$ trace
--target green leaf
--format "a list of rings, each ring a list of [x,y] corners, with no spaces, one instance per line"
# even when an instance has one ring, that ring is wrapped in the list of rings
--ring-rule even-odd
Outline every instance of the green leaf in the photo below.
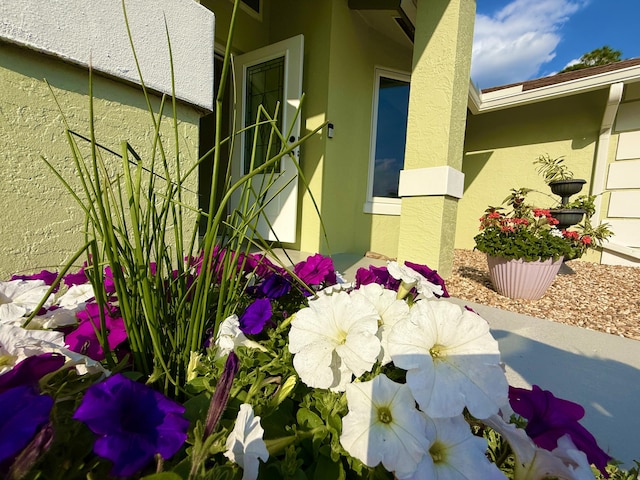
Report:
[[[324,423],[320,417],[316,414],[305,408],[302,408],[298,410],[296,417],[298,424],[310,430],[311,429],[324,425]]]
[[[143,476],[141,480],[182,480],[181,476],[173,472],[161,472],[159,473],[155,473],[144,477]]]
[[[339,480],[346,480],[346,475],[341,461],[336,462],[324,456],[320,456],[317,461],[317,462],[313,479],[318,480],[332,479]]]

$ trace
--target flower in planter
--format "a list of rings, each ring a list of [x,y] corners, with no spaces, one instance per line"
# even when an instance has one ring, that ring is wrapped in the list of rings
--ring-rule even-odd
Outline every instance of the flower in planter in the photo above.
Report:
[[[248,404],[242,404],[238,413],[237,419],[233,429],[229,435],[226,444],[227,450],[224,455],[232,461],[243,467],[243,480],[255,480],[258,476],[259,460],[266,462],[270,456],[263,438],[264,430],[260,424],[260,416],[254,416],[253,408]]]
[[[574,250],[572,243],[554,226],[559,222],[551,216],[550,211],[545,209],[535,208],[525,203],[526,196],[531,190],[522,188],[517,190],[512,190],[512,194],[504,200],[513,209],[505,214],[501,208],[489,207],[480,219],[480,233],[475,236],[476,249],[492,257],[501,257],[507,259],[523,259],[527,261],[544,260],[551,258],[555,260],[561,257],[572,257]]]
[[[569,435],[573,443],[587,455],[588,460],[604,473],[607,464],[611,457],[599,448],[595,439],[579,422],[585,414],[584,408],[580,405],[573,402],[555,397],[551,392],[542,389],[534,384],[531,390],[509,387],[509,402],[515,413],[526,419],[527,423],[525,430],[536,445],[551,451],[559,445],[558,440],[565,435]]]
[[[20,385],[0,393],[0,463],[13,457],[24,448],[41,426],[49,421],[49,416],[54,403],[53,398],[47,395],[41,395],[32,385]]]
[[[486,458],[487,443],[485,439],[473,435],[470,430],[463,416],[444,418],[428,419],[426,425],[426,435],[433,441],[427,453],[423,458],[412,477],[403,477],[408,480],[449,479],[455,478],[470,479],[477,478],[485,480],[504,480],[505,476],[497,467]]]
[[[479,316],[452,303],[426,300],[417,303],[412,307],[409,316],[395,324],[388,339],[389,352],[395,365],[407,370],[406,381],[422,411],[432,417],[450,417],[460,415],[465,407],[477,418],[485,418],[495,413],[506,402],[508,385],[501,366],[498,345],[490,333],[488,323]]]
[[[382,374],[367,382],[348,384],[346,391],[349,412],[343,419],[343,430],[340,441],[345,450],[368,466],[373,467],[381,463],[389,472],[394,472],[398,478],[404,478],[413,473],[432,442],[426,435],[427,428],[426,419],[415,407],[415,401],[408,386],[394,382]]]
[[[97,332],[101,330],[100,317],[100,307],[94,303],[86,304],[85,310],[80,312],[76,315],[79,320],[78,328],[66,335],[65,340],[71,350],[86,355],[95,360],[103,360],[105,357],[105,352],[99,340]],[[104,308],[105,325],[107,329],[106,336],[109,348],[113,349],[122,343],[127,337],[127,335],[123,321],[113,308]]]
[[[309,302],[309,307],[300,310],[292,321],[289,336],[289,350],[294,354],[293,365],[303,381],[309,386],[320,388],[331,388],[342,392],[351,381],[353,375],[359,376],[372,367],[380,352],[380,341],[377,336],[379,316],[374,306],[362,296],[350,295],[342,291],[335,294],[321,296]]]
[[[42,279],[32,280],[17,280],[4,282],[0,282],[0,322],[7,323],[17,322],[20,323],[22,317],[34,310],[50,287]],[[50,305],[51,301],[49,298],[44,307]]]
[[[132,475],[140,470],[158,453],[166,460],[174,455],[183,445],[187,437],[187,430],[189,423],[182,415],[185,410],[183,406],[165,397],[160,393],[146,386],[131,380],[120,374],[116,374],[102,382],[92,385],[87,391],[73,418],[86,424],[97,436],[93,449],[96,454],[113,462],[112,474],[120,476]]]

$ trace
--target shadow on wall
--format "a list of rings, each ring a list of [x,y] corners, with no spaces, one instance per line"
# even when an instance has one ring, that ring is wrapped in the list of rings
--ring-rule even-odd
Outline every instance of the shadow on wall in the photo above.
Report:
[[[473,183],[479,174],[485,167],[494,152],[492,151],[486,151],[482,152],[475,152],[465,153],[463,160],[464,186],[465,193]]]
[[[493,335],[499,342],[503,363],[527,384],[517,384],[508,372],[510,383],[515,386],[528,387],[535,384],[559,397],[580,403],[587,413],[581,423],[593,434],[602,448],[615,458],[623,462],[626,467],[631,467],[633,460],[640,460],[640,443],[637,438],[640,427],[640,369],[626,363],[596,356],[589,356],[589,352],[578,354],[527,338],[506,330],[492,330]],[[640,342],[611,336],[613,344],[606,347],[619,347],[626,352],[631,347],[635,347],[638,354],[635,358],[640,358]]]

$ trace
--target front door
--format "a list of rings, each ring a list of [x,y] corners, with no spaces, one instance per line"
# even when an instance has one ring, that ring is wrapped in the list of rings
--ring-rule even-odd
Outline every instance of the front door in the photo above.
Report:
[[[300,129],[300,118],[295,116],[301,98],[304,37],[300,35],[236,57],[234,67],[238,88],[236,122],[236,132],[255,123],[259,105],[263,106],[272,117],[279,103],[278,125],[280,130],[290,143],[298,140]],[[265,182],[274,182],[261,198],[268,199],[273,198],[266,206],[259,218],[257,228],[259,235],[268,240],[290,243],[296,241],[296,228],[298,200],[298,188],[297,169],[291,157],[285,155],[272,171],[254,177],[253,184],[257,190]],[[270,128],[264,128],[258,131],[258,140],[254,143],[255,129],[250,129],[236,138],[233,155],[232,171],[234,180],[249,172],[252,156],[255,168],[267,159],[267,151],[270,147],[269,159],[278,152],[281,143],[269,141]]]

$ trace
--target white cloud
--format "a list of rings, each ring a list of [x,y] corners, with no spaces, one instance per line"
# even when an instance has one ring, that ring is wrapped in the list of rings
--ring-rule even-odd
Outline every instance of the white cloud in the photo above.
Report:
[[[586,5],[589,0],[513,0],[501,9],[490,15],[478,13],[475,26],[471,78],[481,88],[502,85],[527,80],[539,76],[542,65],[552,60],[555,56],[555,50],[562,39],[560,30],[570,17]]]

